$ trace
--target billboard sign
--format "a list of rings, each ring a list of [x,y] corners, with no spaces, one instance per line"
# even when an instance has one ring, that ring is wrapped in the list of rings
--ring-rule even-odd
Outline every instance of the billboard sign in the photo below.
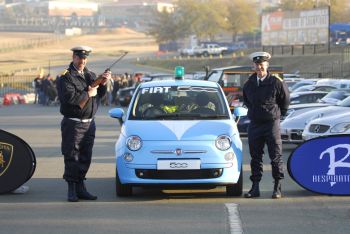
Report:
[[[296,45],[303,45],[324,44],[328,43],[329,37],[329,8],[320,8],[306,11],[279,11],[263,14],[261,22],[262,42],[262,46]]]
[[[289,174],[299,185],[308,190],[318,193],[332,195],[350,195],[350,135],[334,135],[330,136],[317,138],[307,141],[294,150],[290,156],[287,165]]]
[[[84,16],[92,16],[97,13],[98,9],[98,5],[97,3],[89,2],[82,2],[62,1],[49,1],[49,16],[56,16],[69,17],[73,15],[75,15],[79,17]]]

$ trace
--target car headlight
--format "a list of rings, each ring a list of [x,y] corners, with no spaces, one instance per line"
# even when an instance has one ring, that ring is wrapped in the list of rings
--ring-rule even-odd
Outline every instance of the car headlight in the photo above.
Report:
[[[215,141],[215,144],[218,149],[224,151],[230,148],[232,142],[230,137],[225,135],[223,135],[219,136]]]
[[[126,143],[127,146],[129,150],[134,151],[135,151],[139,150],[142,146],[142,141],[140,137],[136,136],[131,136],[127,138]]]
[[[330,132],[333,133],[342,133],[348,131],[350,128],[350,123],[348,122],[344,122],[346,123],[341,123],[337,124],[333,127],[331,128]]]

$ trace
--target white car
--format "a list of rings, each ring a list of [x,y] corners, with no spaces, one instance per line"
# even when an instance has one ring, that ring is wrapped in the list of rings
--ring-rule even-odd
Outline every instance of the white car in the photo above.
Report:
[[[328,103],[320,103],[316,102],[318,103],[312,103],[298,104],[290,105],[285,116],[281,117],[281,120],[283,120],[294,117],[298,115],[314,109],[320,108],[328,106],[334,105],[336,104]]]
[[[310,103],[314,103],[318,100],[322,98],[326,95],[328,94],[328,92],[322,91],[305,91],[303,92],[294,92],[290,94],[290,104],[299,104]]]
[[[350,110],[350,97],[347,98],[337,104],[338,105],[320,108],[308,111],[290,118],[286,118],[285,120],[281,122],[281,135],[283,143],[294,143],[299,144],[303,142],[302,134],[306,125],[312,120],[336,115],[348,113]]]
[[[333,115],[328,117],[317,119],[311,121],[306,125],[302,134],[302,139],[307,140],[312,139],[317,137],[333,135],[344,134],[350,134],[350,113],[345,113],[338,115]]]
[[[292,92],[299,87],[307,85],[312,85],[316,84],[316,82],[320,79],[306,79],[302,80],[296,83],[290,88],[290,92]]]

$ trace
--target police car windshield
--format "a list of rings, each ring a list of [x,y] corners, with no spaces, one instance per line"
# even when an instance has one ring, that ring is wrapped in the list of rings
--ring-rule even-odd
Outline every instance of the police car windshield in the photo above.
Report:
[[[131,113],[128,119],[135,120],[181,120],[230,119],[229,111],[226,105],[224,97],[218,88],[194,86],[159,86],[155,87],[145,87],[139,89],[131,108]]]

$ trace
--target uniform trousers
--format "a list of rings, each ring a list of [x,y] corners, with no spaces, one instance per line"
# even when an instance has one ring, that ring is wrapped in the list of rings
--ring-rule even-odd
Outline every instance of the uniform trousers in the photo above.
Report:
[[[250,179],[254,182],[258,182],[261,180],[263,171],[263,162],[264,148],[266,143],[272,167],[272,176],[275,180],[279,180],[284,178],[284,172],[282,156],[282,144],[280,132],[280,120],[275,120],[261,123],[250,122],[248,129],[248,137],[249,147],[251,158],[251,174]]]
[[[63,178],[68,182],[79,182],[85,180],[86,173],[87,173],[91,163],[92,154],[92,150],[94,142],[96,129],[95,121],[93,120],[90,122],[85,123],[72,120],[68,118],[64,118],[61,122],[61,126],[62,142],[61,147],[62,153],[64,157],[64,162],[65,166]]]

